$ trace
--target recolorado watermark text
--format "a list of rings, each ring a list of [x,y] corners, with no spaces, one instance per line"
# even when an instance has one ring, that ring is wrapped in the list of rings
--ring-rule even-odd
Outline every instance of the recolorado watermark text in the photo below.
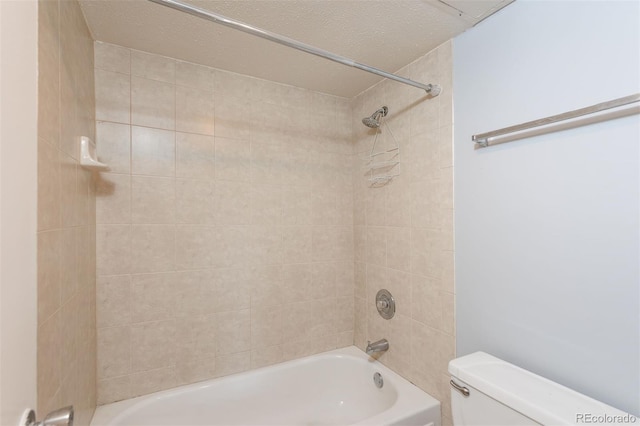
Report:
[[[580,424],[633,424],[638,422],[638,418],[630,414],[620,415],[597,414],[589,413],[576,413],[576,422]]]

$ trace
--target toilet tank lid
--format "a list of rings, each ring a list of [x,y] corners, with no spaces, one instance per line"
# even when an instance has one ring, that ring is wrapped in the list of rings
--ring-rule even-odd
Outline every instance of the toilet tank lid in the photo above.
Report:
[[[612,424],[615,416],[624,416],[628,419],[634,417],[629,414],[542,377],[486,353],[482,352],[476,352],[450,361],[448,370],[450,374],[481,392],[534,420],[545,425],[574,425],[587,423],[585,416],[608,416],[609,420],[601,423]]]

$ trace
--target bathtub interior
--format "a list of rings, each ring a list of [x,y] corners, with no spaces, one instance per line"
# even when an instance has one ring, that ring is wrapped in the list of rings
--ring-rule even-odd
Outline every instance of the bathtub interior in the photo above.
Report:
[[[358,348],[347,348],[265,368],[116,403],[98,408],[92,426],[244,425],[335,425],[366,424],[366,420],[379,418],[380,424],[394,424],[393,419],[384,420],[385,413],[401,409],[405,413],[398,413],[393,416],[415,416],[418,410],[407,405],[401,387],[411,385],[378,362],[371,362]],[[374,384],[373,375],[379,371],[386,381],[381,389]],[[433,424],[439,424],[439,403],[432,398],[424,401],[437,406],[437,420]]]

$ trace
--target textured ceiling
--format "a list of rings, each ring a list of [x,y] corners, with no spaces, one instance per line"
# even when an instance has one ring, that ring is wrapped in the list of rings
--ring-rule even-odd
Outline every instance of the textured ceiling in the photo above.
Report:
[[[214,12],[291,38],[374,67],[394,72],[508,4],[514,0],[415,0],[183,0]],[[335,95],[351,98],[379,81],[380,77],[301,52],[143,0],[79,0],[94,39],[144,51]]]

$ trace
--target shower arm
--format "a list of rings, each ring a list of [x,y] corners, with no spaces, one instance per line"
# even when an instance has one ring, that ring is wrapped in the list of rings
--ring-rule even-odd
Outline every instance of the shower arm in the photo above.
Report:
[[[441,90],[440,86],[435,84],[424,84],[363,64],[358,63],[353,60],[315,47],[278,34],[252,26],[248,24],[217,14],[202,8],[181,2],[177,0],[149,0],[149,1],[216,23],[286,46],[330,60],[345,65],[352,67],[418,88],[425,90],[428,95],[437,96]]]

